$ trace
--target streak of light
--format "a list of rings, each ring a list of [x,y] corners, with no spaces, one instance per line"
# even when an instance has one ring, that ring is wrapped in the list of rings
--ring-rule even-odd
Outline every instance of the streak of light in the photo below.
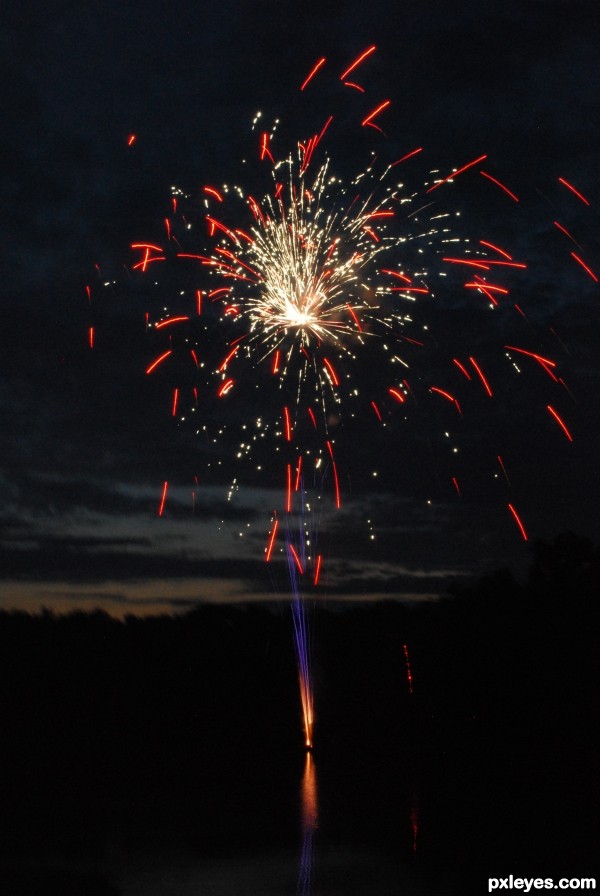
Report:
[[[271,558],[279,524],[277,517],[275,517],[270,535],[268,544],[266,552],[265,562],[269,563]]]
[[[596,283],[599,282],[598,278],[594,272],[591,269],[575,252],[570,252],[571,255]]]
[[[570,183],[565,179],[559,176],[558,181],[566,187],[578,198],[587,206],[591,203]]]
[[[304,572],[302,564],[298,555],[293,545],[289,544],[289,548],[292,554],[295,563],[300,574],[303,575]]]
[[[480,174],[492,182],[505,192],[514,202],[518,203],[519,199],[509,188],[500,181],[482,170],[480,170]]]
[[[470,168],[487,158],[487,154],[485,154],[466,164],[455,172],[453,172],[445,178],[431,186],[425,193],[429,193],[451,180]]]
[[[371,124],[372,120],[391,104],[391,100],[386,100],[369,113],[361,123],[362,127]]]
[[[318,554],[316,560],[313,584],[316,587],[319,583],[320,575],[322,563],[322,555]]]
[[[493,394],[488,382],[481,369],[476,361],[473,357],[469,357],[469,360],[476,371],[488,395],[492,397]]]
[[[480,244],[497,252],[509,261],[513,260],[511,256],[505,251],[496,245],[484,240],[480,240]]]
[[[146,370],[146,374],[151,374],[156,368],[159,365],[168,357],[172,354],[172,350],[168,350],[154,360]]]
[[[168,481],[164,481],[163,486],[161,498],[157,514],[160,518],[163,516],[167,494],[168,488]]]
[[[551,405],[546,405],[547,409],[554,418],[561,428],[570,442],[572,442],[573,438],[570,432],[562,419],[556,411]]]
[[[305,79],[300,88],[300,91],[303,91],[316,74],[325,63],[326,61],[326,57],[321,57],[318,61]]]
[[[179,316],[177,317],[168,318],[155,324],[155,329],[158,330],[176,323],[183,322],[189,320],[189,316]]]
[[[524,541],[528,541],[528,536],[519,515],[513,505],[510,503],[507,505],[520,531]]]
[[[377,46],[373,45],[363,52],[340,76],[340,80],[344,81],[351,72],[355,69],[369,56],[376,51],[376,47]]]

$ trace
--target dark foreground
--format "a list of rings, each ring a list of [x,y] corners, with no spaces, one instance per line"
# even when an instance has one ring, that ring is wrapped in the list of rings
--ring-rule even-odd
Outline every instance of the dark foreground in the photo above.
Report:
[[[10,615],[0,617],[0,685],[3,729],[0,741],[0,890],[7,893],[52,896],[170,896],[242,894],[324,896],[485,893],[488,877],[600,876],[598,727],[599,554],[583,541],[565,538],[553,546],[538,546],[529,584],[521,588],[503,573],[436,605],[409,609],[392,603],[348,608],[315,606],[316,748],[310,777],[303,752],[290,621],[286,607],[203,607],[185,617],[119,623],[102,614],[65,617]],[[411,694],[403,645],[407,645],[414,689]]]

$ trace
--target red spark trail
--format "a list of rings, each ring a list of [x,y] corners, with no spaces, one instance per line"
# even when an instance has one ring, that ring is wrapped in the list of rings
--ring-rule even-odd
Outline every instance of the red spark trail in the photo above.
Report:
[[[505,345],[504,348],[510,351],[514,351],[519,353],[533,358],[544,366],[548,365],[551,367],[555,367],[558,365],[553,361],[533,352],[524,349],[509,345]]]
[[[302,459],[302,455],[300,455],[298,459],[298,464],[297,464],[295,484],[294,490],[297,492],[299,491],[301,481]]]
[[[146,374],[151,374],[157,366],[163,362],[168,356],[172,354],[172,350],[168,350],[153,361],[150,365],[146,370]]]
[[[130,245],[132,249],[140,248],[154,250],[154,251],[163,252],[164,250],[160,247],[147,243],[135,243]]]
[[[389,275],[399,279],[403,281],[408,284],[412,282],[410,278],[396,271],[388,269],[381,269],[380,273]]]
[[[561,225],[558,221],[553,221],[554,225],[568,237],[571,241],[577,245],[578,245],[576,241],[565,227]]]
[[[571,184],[565,179],[559,176],[558,181],[566,187],[578,198],[587,206],[589,206],[590,202]]]
[[[284,425],[285,433],[285,437],[288,442],[291,442],[292,438],[292,433],[290,417],[289,410],[286,405],[283,409]]]
[[[453,359],[453,362],[460,370],[469,381],[472,379],[469,373],[463,365],[457,359]]]
[[[399,403],[405,403],[405,397],[402,392],[394,388],[390,387],[387,392],[392,395]]]
[[[278,519],[275,518],[268,545],[266,552],[265,563],[270,561],[276,536],[279,523]]]
[[[365,92],[364,88],[357,84],[353,82],[348,81],[344,81],[344,86],[352,88],[362,93],[366,93]]]
[[[157,514],[160,517],[162,517],[164,510],[167,495],[168,487],[168,483],[166,480],[163,484],[163,487],[161,499]]]
[[[484,261],[477,261],[469,259],[460,259],[449,257],[443,257],[441,261],[454,264],[460,264],[468,266],[475,267],[485,270],[490,270],[490,266],[488,262]]]
[[[319,554],[316,559],[315,573],[314,574],[313,584],[316,588],[319,582],[322,560],[322,556]]]
[[[522,522],[518,514],[513,505],[510,503],[507,505],[514,519],[518,526],[524,541],[528,541],[528,537],[526,531]]]
[[[378,407],[375,401],[371,401],[371,405],[379,421],[382,422],[382,417]]]
[[[233,387],[235,383],[235,380],[231,378],[225,380],[218,390],[216,395],[220,398],[224,397]]]
[[[588,266],[575,252],[570,252],[571,255],[580,265],[597,284],[598,282],[598,278],[596,275]]]
[[[179,317],[168,318],[155,324],[155,329],[159,330],[167,326],[177,323],[189,320],[189,316],[177,316]]]
[[[172,410],[172,416],[174,417],[176,416],[178,401],[179,392],[178,388],[175,388],[174,391],[173,395]]]
[[[302,575],[304,572],[301,562],[295,549],[293,545],[289,544],[289,548],[297,567],[300,574]]]
[[[331,363],[328,359],[324,357],[323,361],[330,375],[333,385],[337,387],[340,383],[336,373]]]
[[[500,294],[505,295],[509,293],[508,289],[495,285],[489,284],[484,281],[478,281],[474,282],[464,283],[465,288],[471,288],[478,289],[487,290],[491,292],[496,292]]]
[[[459,497],[462,497],[460,489],[456,477],[452,477],[452,481]]]
[[[480,239],[480,244],[497,252],[509,261],[513,260],[511,256],[505,251],[497,246],[489,242]]]
[[[347,308],[356,325],[359,332],[362,332],[362,328],[358,317],[356,313],[353,308],[349,305],[347,305]]]
[[[485,154],[468,163],[461,168],[447,176],[447,177],[430,187],[425,193],[429,193],[451,180],[470,168],[487,158],[487,154]]]
[[[362,53],[342,74],[340,77],[340,81],[344,81],[349,74],[362,63],[362,61],[376,51],[376,47],[377,46],[373,45]]]
[[[223,197],[219,191],[215,188],[210,186],[203,186],[203,192],[216,198],[219,202],[223,202]]]
[[[130,147],[133,145],[136,140],[136,135],[134,134],[130,134],[127,141],[127,145]]]
[[[241,245],[239,240],[234,232],[233,232],[218,220],[207,214],[206,220],[210,226],[210,235],[214,236],[214,229],[219,229],[229,237],[237,246]],[[187,256],[191,258],[195,256]]]
[[[267,132],[263,132],[261,140],[261,144],[260,159],[263,160],[267,156],[274,165],[275,161],[268,144],[269,142],[269,136]]]
[[[320,69],[324,65],[326,61],[326,57],[322,57],[318,61],[305,79],[300,88],[300,91],[304,91],[304,90],[308,84]]]
[[[462,416],[462,412],[458,401],[452,395],[445,391],[437,387],[434,386],[430,388],[430,391],[435,392],[441,395],[451,402],[454,403],[460,415]]]
[[[492,391],[483,373],[477,363],[473,357],[469,357],[469,360],[476,371],[482,382],[488,395],[492,398]]]
[[[374,109],[361,123],[362,126],[366,126],[370,124],[374,118],[391,104],[391,100],[386,100]]]
[[[519,202],[519,198],[501,182],[487,173],[480,169],[480,174],[492,182],[505,192],[511,199],[517,203]]]
[[[419,153],[423,151],[422,146],[413,150],[394,162],[389,166],[392,168],[400,164]]]
[[[94,328],[93,326],[88,328],[88,340],[90,349],[94,349]]]
[[[570,432],[564,422],[556,411],[551,405],[546,405],[547,409],[557,422],[563,431],[570,442],[572,442],[573,438]]]

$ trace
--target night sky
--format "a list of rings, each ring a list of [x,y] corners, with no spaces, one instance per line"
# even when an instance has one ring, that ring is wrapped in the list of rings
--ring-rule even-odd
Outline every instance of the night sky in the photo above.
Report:
[[[259,109],[268,123],[281,118],[280,140],[292,147],[331,112],[339,129],[331,144],[332,165],[344,174],[362,169],[371,149],[397,158],[421,145],[424,153],[402,175],[419,190],[433,168],[442,175],[485,153],[487,169],[520,196],[516,205],[474,169],[435,195],[460,213],[460,233],[505,245],[529,265],[525,276],[512,280],[510,300],[492,313],[480,297],[456,300],[450,291],[414,309],[415,320],[431,334],[425,350],[411,354],[409,376],[422,396],[433,383],[465,396],[463,417],[431,397],[382,435],[372,421],[336,434],[344,506],[325,510],[319,531],[327,570],[320,593],[335,599],[432,598],[450,583],[506,565],[522,576],[530,556],[506,505],[517,506],[532,541],[570,530],[599,541],[600,288],[571,256],[573,251],[600,272],[599,218],[600,76],[595,2],[357,2],[119,3],[34,2],[4,14],[1,29],[3,243],[1,428],[0,607],[34,610],[104,609],[113,614],[175,612],[199,602],[285,598],[286,580],[278,560],[268,569],[262,559],[273,506],[281,500],[279,466],[256,478],[226,448],[209,472],[192,429],[170,417],[168,378],[143,373],[158,348],[144,331],[145,283],[131,276],[132,241],[162,239],[172,184],[195,196],[203,185],[254,181],[258,150],[252,119]],[[451,370],[453,353],[481,358],[494,384],[493,400]],[[368,97],[341,90],[336,75],[372,43],[378,48],[360,72]],[[534,361],[504,354],[505,344],[519,345],[557,361],[558,384]],[[385,137],[360,127],[360,117],[386,98]],[[311,97],[300,96],[299,85],[320,55],[328,61]],[[560,411],[574,436],[571,444],[545,409],[548,403]],[[171,484],[163,517],[156,514],[164,480]],[[557,178],[575,185],[591,204],[579,200]],[[236,477],[240,488],[228,501],[229,485]],[[94,326],[95,348],[88,346],[88,327]],[[461,498],[451,483],[453,474],[460,480]],[[569,230],[573,243],[552,222]]]

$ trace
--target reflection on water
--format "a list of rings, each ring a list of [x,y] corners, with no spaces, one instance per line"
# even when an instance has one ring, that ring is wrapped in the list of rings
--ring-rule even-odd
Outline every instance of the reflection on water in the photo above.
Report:
[[[301,849],[299,862],[297,888],[297,896],[310,896],[311,892],[313,861],[313,839],[318,826],[318,799],[316,773],[314,758],[311,753],[307,750],[300,792],[301,818]]]

